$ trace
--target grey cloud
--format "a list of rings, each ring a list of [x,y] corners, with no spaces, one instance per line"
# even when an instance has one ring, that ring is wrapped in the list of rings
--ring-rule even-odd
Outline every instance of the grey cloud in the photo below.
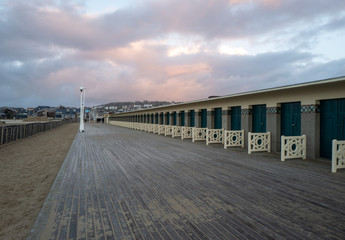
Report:
[[[345,59],[326,63],[314,63],[315,55],[297,50],[306,49],[313,39],[315,42],[320,31],[343,31],[344,15],[344,1],[334,0],[331,5],[328,1],[282,1],[283,5],[274,7],[259,3],[255,4],[250,8],[231,9],[226,1],[217,0],[209,1],[194,0],[178,4],[173,0],[157,1],[149,1],[134,8],[121,9],[109,14],[93,19],[81,15],[72,2],[38,1],[18,1],[5,10],[1,10],[4,16],[0,18],[0,105],[29,106],[41,104],[78,106],[78,87],[83,84],[87,89],[87,104],[101,104],[106,101],[146,99],[150,96],[175,99],[152,99],[156,100],[190,100],[211,95],[219,95],[276,86],[337,76],[345,74]],[[182,55],[170,58],[165,55],[169,47],[163,44],[144,45],[144,51],[123,57],[117,50],[121,47],[129,46],[130,42],[163,38],[170,33],[197,35],[204,40],[203,46],[216,48],[220,39],[231,40],[239,38],[253,39],[266,34],[277,34],[295,26],[311,23],[316,25],[308,31],[304,28],[286,43],[292,46],[289,51],[272,52],[263,54],[239,56],[200,52],[192,55]],[[59,12],[41,11],[38,6],[50,6],[59,8]],[[174,72],[178,67],[189,70],[169,75],[168,71]],[[327,22],[318,24],[317,19],[329,15]],[[165,92],[157,94],[156,86],[163,87]],[[190,85],[198,88],[187,96]],[[173,96],[167,95],[179,89],[181,93]],[[112,60],[116,66],[109,65],[108,60]]]

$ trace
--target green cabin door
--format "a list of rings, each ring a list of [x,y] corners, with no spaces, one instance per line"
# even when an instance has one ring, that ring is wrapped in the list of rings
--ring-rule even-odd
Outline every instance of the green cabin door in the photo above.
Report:
[[[326,158],[331,159],[332,155],[332,140],[334,139],[341,140],[345,140],[345,99],[337,99],[335,100],[327,100],[321,101],[320,106],[320,156]]]
[[[214,111],[214,129],[221,129],[222,127],[222,108],[215,108]]]
[[[262,105],[254,105],[252,111],[253,109],[252,122],[252,132],[257,133],[262,133],[266,132],[266,105],[264,104]]]
[[[200,115],[201,113],[201,128],[206,128],[207,126],[207,109],[202,109]]]
[[[281,106],[281,135],[288,136],[299,136],[301,133],[301,103],[299,102],[294,102],[292,103],[283,103]]]
[[[241,130],[241,107],[239,106],[237,107],[231,107],[231,130]]]
[[[190,113],[189,120],[189,126],[191,127],[195,127],[195,110],[190,110],[189,115]]]

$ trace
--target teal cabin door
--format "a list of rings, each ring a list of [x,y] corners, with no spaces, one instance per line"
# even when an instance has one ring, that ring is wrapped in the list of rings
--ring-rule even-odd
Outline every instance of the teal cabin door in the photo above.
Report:
[[[180,114],[180,126],[185,126],[185,111],[182,111],[178,114]]]
[[[164,115],[163,111],[160,115],[160,124],[163,125],[164,123]]]
[[[189,120],[189,126],[191,127],[195,127],[195,110],[190,110],[189,115],[190,113]]]
[[[168,111],[166,114],[166,125],[170,125],[170,114]]]
[[[206,128],[207,126],[207,109],[202,109],[200,115],[201,113],[201,128]]]
[[[331,159],[332,155],[332,140],[334,139],[341,140],[345,140],[345,99],[336,99],[334,100],[327,100],[321,101],[320,106],[320,156],[326,158]]]
[[[173,124],[172,125],[176,126],[177,120],[177,113],[175,112],[173,112]]]
[[[241,130],[241,107],[239,106],[237,107],[231,107],[231,130]]]
[[[301,133],[301,103],[299,102],[294,102],[292,103],[283,103],[281,106],[281,135],[288,136],[299,136]]]
[[[257,133],[262,133],[266,132],[266,105],[264,104],[262,105],[254,105],[252,111],[253,109],[252,122],[252,132]]]
[[[221,129],[222,127],[222,108],[215,108],[214,111],[214,129]]]

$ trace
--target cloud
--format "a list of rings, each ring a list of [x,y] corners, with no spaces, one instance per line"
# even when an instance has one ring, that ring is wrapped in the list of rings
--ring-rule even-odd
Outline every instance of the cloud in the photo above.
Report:
[[[84,86],[87,90],[87,105],[93,105],[113,101],[138,100],[148,99],[159,100],[184,101],[203,98],[212,95],[220,95],[344,75],[344,55],[335,60],[328,54],[330,46],[319,45],[329,33],[333,36],[344,36],[345,4],[343,0],[334,0],[331,5],[328,1],[266,0],[215,0],[207,1],[195,0],[187,1],[182,4],[172,0],[158,1],[146,1],[131,7],[120,8],[95,15],[88,14],[84,1],[64,1],[42,0],[25,1],[13,0],[0,7],[0,104],[12,106],[58,105],[79,106],[79,87]],[[316,46],[323,46],[316,50]]]

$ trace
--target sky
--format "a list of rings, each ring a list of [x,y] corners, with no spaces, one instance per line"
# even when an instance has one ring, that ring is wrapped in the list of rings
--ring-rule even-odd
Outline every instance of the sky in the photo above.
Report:
[[[287,85],[337,77],[345,75],[345,0],[190,0],[186,1],[172,0],[32,0],[0,0],[0,106],[17,107],[35,107],[39,105],[79,107],[80,101],[79,87],[86,87],[86,106],[93,106],[109,102],[147,100],[175,101],[180,102]]]

